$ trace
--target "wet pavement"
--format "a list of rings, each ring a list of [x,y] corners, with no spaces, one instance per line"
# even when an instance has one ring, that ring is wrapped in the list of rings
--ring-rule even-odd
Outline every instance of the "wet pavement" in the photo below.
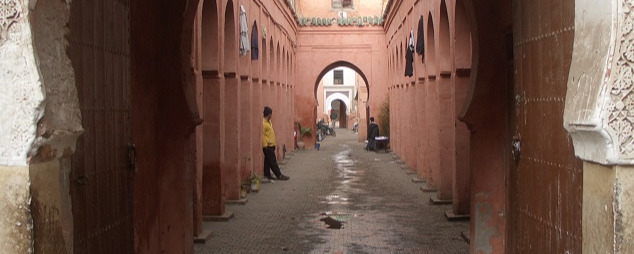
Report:
[[[444,212],[451,209],[451,205],[431,205],[428,200],[435,194],[420,192],[421,183],[413,183],[410,176],[396,164],[389,153],[376,153],[363,150],[364,144],[357,141],[356,134],[339,128],[336,137],[328,136],[321,144],[321,150],[296,151],[282,166],[282,173],[291,177],[290,181],[278,181],[262,184],[260,191],[249,193],[246,205],[227,205],[226,210],[234,212],[235,217],[227,222],[204,222],[204,227],[213,231],[212,235],[205,244],[195,244],[195,253],[442,253],[468,253],[469,246],[459,234],[469,230],[469,222],[450,222],[445,219]]]

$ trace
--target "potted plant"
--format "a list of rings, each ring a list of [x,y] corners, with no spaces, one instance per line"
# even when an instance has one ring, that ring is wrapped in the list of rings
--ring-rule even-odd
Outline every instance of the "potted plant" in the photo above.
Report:
[[[309,127],[304,127],[299,123],[297,123],[298,127],[300,131],[300,138],[298,142],[297,141],[297,146],[302,149],[305,149],[305,143],[304,138],[306,137],[310,137],[311,135],[311,128]]]

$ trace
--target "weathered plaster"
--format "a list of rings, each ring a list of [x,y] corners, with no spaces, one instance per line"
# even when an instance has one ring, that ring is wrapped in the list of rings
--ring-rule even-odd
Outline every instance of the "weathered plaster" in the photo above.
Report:
[[[474,232],[472,242],[476,253],[493,253],[493,247],[490,241],[492,239],[500,236],[496,227],[491,223],[495,224],[494,220],[491,220],[495,217],[494,212],[489,200],[489,195],[486,193],[478,193],[475,195],[476,199],[474,206],[475,220],[476,221],[472,223]]]
[[[564,116],[564,125],[573,139],[576,155],[583,159],[604,164],[634,164],[634,140],[631,134],[634,127],[634,103],[632,75],[634,66],[634,55],[632,55],[632,47],[634,16],[632,12],[632,1],[620,0],[603,1],[579,0],[575,2],[575,38],[572,64],[570,69]]]
[[[34,5],[30,19],[33,32],[33,43],[35,50],[36,60],[41,76],[41,81],[46,92],[45,111],[42,118],[38,123],[37,138],[32,150],[39,149],[38,153],[29,155],[33,157],[30,162],[39,161],[45,161],[67,155],[75,150],[76,139],[83,131],[81,124],[81,114],[73,68],[67,53],[68,44],[67,37],[69,32],[68,25],[70,14],[70,4],[60,1],[41,1]]]
[[[584,165],[583,211],[583,253],[632,253],[634,249],[634,244],[631,240],[634,235],[634,202],[632,198],[634,187],[634,167],[608,166],[587,162]]]
[[[70,187],[69,176],[71,169],[71,161],[70,157],[65,157],[59,160],[56,159],[45,163],[31,164],[30,167],[31,193],[33,201],[31,208],[34,220],[34,249],[36,253],[72,253],[73,247],[73,220],[71,206]]]
[[[616,166],[616,181],[614,190],[615,194],[614,210],[615,214],[615,250],[616,253],[634,253],[634,232],[634,200],[633,196],[634,188],[634,167],[630,167]]]
[[[0,2],[0,8],[5,8],[15,3],[20,12],[18,18],[7,26],[8,30],[2,32],[2,39],[0,43],[0,81],[0,107],[3,111],[0,115],[0,165],[26,165],[28,161],[27,157],[32,145],[36,138],[36,131],[37,123],[44,112],[44,93],[33,52],[32,35],[28,18],[29,16],[28,1],[4,0]],[[5,22],[6,17],[2,17],[0,22]],[[5,29],[3,24],[2,29]]]
[[[0,249],[2,253],[33,253],[31,237],[33,228],[30,214],[29,177],[28,167],[24,166],[0,166]]]

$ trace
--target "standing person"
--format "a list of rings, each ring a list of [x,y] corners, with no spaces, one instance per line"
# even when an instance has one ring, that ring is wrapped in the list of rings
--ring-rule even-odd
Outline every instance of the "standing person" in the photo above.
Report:
[[[365,150],[375,150],[376,148],[376,138],[379,134],[379,129],[378,125],[374,122],[374,117],[370,117],[370,123],[368,126],[368,142],[365,148]]]
[[[337,114],[334,110],[331,110],[330,118],[332,123],[332,128],[335,128],[335,123],[338,115]]]
[[[276,142],[274,130],[271,123],[272,111],[271,107],[265,106],[263,113],[264,117],[262,123],[262,147],[264,155],[264,177],[270,180],[273,179],[270,172],[272,168],[272,170],[278,180],[288,180],[291,178],[282,174],[276,160],[275,150],[276,148]]]

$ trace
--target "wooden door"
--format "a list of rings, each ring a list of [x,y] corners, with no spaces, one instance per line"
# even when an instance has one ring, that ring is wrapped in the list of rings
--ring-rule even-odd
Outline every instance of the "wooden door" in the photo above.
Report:
[[[571,139],[563,126],[563,115],[569,71],[572,57],[572,48],[574,36],[574,0],[544,2],[529,0],[515,0],[514,5],[514,29],[513,36],[515,88],[511,99],[514,101],[512,132],[519,142],[520,150],[515,167],[511,168],[510,181],[510,212],[511,220],[507,253],[581,253],[581,221],[582,187],[583,174],[581,161],[575,158]]]
[[[79,140],[76,152],[73,158],[71,177],[71,193],[74,229],[74,253],[133,253],[133,237],[132,198],[135,150],[130,145],[130,81],[129,1],[121,0],[82,0],[71,2],[71,17],[69,23],[69,55],[73,65],[80,103],[84,133]]]

